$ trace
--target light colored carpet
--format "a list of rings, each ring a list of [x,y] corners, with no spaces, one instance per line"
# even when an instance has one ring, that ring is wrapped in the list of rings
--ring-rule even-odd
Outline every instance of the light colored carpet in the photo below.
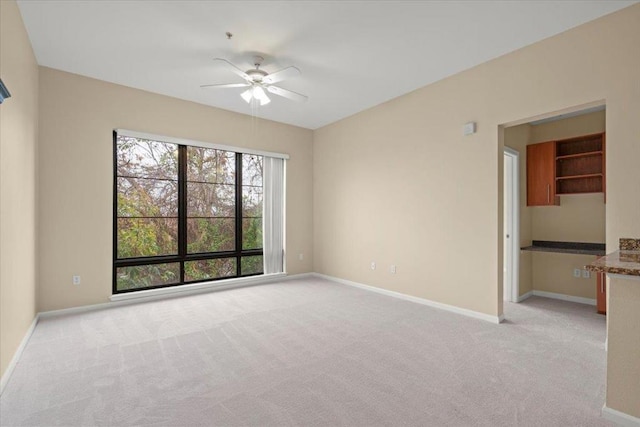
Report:
[[[0,400],[0,424],[4,426],[100,425],[221,426],[591,426],[609,425],[600,417],[605,385],[605,318],[596,314],[594,307],[534,297],[521,304],[506,304],[507,322],[500,326],[347,286],[313,278],[145,303],[42,320],[38,325]]]

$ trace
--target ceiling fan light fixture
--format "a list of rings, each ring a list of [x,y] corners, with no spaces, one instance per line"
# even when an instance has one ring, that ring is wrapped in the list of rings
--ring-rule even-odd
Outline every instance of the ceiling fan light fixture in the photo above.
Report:
[[[260,99],[260,105],[262,106],[266,105],[271,102],[269,98],[265,96],[263,99]]]
[[[271,102],[269,98],[266,94],[263,88],[259,86],[254,86],[241,93],[241,97],[248,103],[251,104],[252,100],[258,101],[260,105],[263,106]]]
[[[307,101],[308,97],[304,95],[279,87],[273,85],[273,84],[291,77],[300,76],[300,71],[297,67],[291,66],[272,73],[268,73],[260,68],[263,58],[257,56],[254,60],[255,69],[250,69],[245,72],[235,65],[223,58],[214,58],[215,61],[223,62],[231,71],[244,79],[246,83],[211,84],[205,85],[201,85],[202,88],[213,89],[227,88],[248,87],[241,95],[245,102],[246,102],[254,107],[258,105],[263,106],[269,104],[271,101],[267,95],[267,91],[271,93],[294,101],[303,102]]]
[[[253,97],[259,101],[260,105],[264,105],[269,104],[270,100],[267,96],[263,88],[259,86],[255,86],[253,89]]]
[[[241,97],[248,103],[250,103],[252,98],[253,98],[253,93],[251,88],[249,89],[248,89],[241,94]]]

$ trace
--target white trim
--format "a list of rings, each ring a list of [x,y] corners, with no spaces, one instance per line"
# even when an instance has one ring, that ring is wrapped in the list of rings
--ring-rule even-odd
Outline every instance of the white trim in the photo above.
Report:
[[[454,306],[422,298],[384,289],[347,280],[318,273],[312,273],[313,276],[326,279],[334,282],[350,286],[405,300],[456,313],[497,324],[501,322],[504,318],[503,316],[495,316]]]
[[[212,282],[194,284],[194,285],[185,285],[173,288],[164,288],[145,291],[141,291],[128,294],[118,294],[111,297],[121,297],[110,302],[87,305],[48,311],[38,313],[39,318],[48,318],[65,315],[100,310],[137,303],[205,293],[271,283],[277,281],[288,281],[312,277],[313,273],[305,273],[293,275],[288,275],[284,272],[279,274],[256,276]],[[149,294],[137,296],[139,292],[149,292],[158,290],[155,294]],[[202,285],[194,289],[180,289],[190,286],[194,286]],[[234,280],[233,284],[228,282]],[[121,298],[126,295],[128,298]],[[162,293],[158,291],[167,291]]]
[[[510,301],[514,302],[519,301],[519,272],[520,250],[520,192],[519,173],[520,165],[519,152],[505,145],[504,150],[504,154],[513,158],[513,164],[511,180],[512,182],[512,224],[511,237],[512,241],[511,270],[511,294]]]
[[[23,338],[15,352],[10,362],[0,380],[0,395],[2,394],[5,388],[9,381],[11,376],[21,357],[24,350],[32,335],[39,320],[39,314],[36,314],[30,326],[26,332]]]
[[[518,303],[523,301],[534,295],[532,290],[520,296],[518,296],[517,301]]]
[[[607,407],[605,403],[602,409],[602,415],[605,419],[613,422],[620,426],[627,427],[640,427],[640,418],[638,418],[620,411]]]
[[[287,275],[287,276],[280,279],[279,281],[288,281],[305,279],[312,278],[316,276],[316,275],[317,274],[309,272],[311,273],[302,273],[291,275]]]
[[[48,311],[38,313],[40,318],[46,318],[112,308],[137,303],[205,293],[270,283],[272,282],[286,279],[286,273],[279,273],[279,274],[255,276],[194,284],[167,288],[154,289],[122,294],[117,294],[110,297],[111,302],[101,303]]]
[[[279,153],[253,149],[200,141],[186,139],[168,136],[152,134],[124,129],[114,129],[120,135],[136,138],[146,139],[164,142],[215,149],[229,151],[251,154],[270,157],[286,159],[291,157],[287,154]]]
[[[568,295],[557,293],[542,291],[535,290],[532,291],[534,296],[538,296],[555,299],[584,304],[596,306],[596,300],[587,298]]]

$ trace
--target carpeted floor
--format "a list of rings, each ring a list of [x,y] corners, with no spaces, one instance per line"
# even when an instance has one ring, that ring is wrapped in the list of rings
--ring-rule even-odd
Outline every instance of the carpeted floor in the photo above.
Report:
[[[593,426],[609,425],[600,416],[605,390],[605,318],[595,313],[594,307],[536,297],[519,304],[505,305],[506,323],[498,325],[320,279],[313,278],[145,303],[42,320],[38,325],[0,400],[0,425],[5,426],[101,425],[208,426]]]

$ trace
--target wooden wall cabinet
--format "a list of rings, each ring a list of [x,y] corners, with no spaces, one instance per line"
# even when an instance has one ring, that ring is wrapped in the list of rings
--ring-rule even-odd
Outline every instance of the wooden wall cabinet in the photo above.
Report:
[[[560,205],[558,195],[606,192],[605,155],[605,132],[573,138],[530,145],[527,146],[527,206],[543,206]]]
[[[556,194],[555,172],[556,162],[556,143],[552,141],[527,146],[527,206],[544,206],[559,205],[559,198]]]

